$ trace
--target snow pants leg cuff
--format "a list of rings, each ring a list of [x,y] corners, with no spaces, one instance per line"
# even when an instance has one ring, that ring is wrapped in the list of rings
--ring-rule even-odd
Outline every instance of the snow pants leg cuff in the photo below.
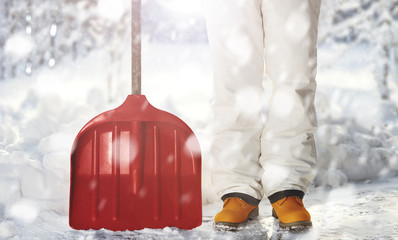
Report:
[[[235,192],[233,193],[229,193],[222,196],[221,199],[223,201],[227,198],[235,197],[239,198],[243,200],[247,203],[254,206],[258,206],[261,200],[259,200],[247,194]]]
[[[268,197],[268,198],[271,203],[272,204],[279,200],[284,198],[287,197],[293,197],[291,196],[299,197],[301,200],[304,196],[304,192],[299,190],[286,190],[278,192],[277,192]]]

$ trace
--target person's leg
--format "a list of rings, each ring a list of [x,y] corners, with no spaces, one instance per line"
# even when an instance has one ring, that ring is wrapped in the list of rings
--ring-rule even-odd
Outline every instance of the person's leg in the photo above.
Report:
[[[264,69],[263,54],[263,30],[261,12],[261,0],[207,0],[206,5],[206,16],[208,36],[212,54],[214,78],[214,101],[212,105],[212,111],[213,139],[211,149],[211,154],[213,159],[212,180],[217,193],[224,200],[229,197],[239,197],[252,205],[257,205],[263,196],[263,190],[261,184],[261,177],[262,169],[259,163],[260,147],[260,137],[263,126],[261,115],[262,78]]]
[[[296,196],[302,198],[307,188],[312,182],[316,172],[316,150],[314,140],[314,133],[317,127],[317,123],[314,102],[316,83],[315,79],[317,63],[316,47],[318,22],[321,0],[263,0],[262,8],[265,36],[265,59],[268,78],[272,81],[272,93],[267,122],[261,138],[261,154],[260,161],[264,170],[262,178],[262,182],[266,195],[272,203],[289,196]]]

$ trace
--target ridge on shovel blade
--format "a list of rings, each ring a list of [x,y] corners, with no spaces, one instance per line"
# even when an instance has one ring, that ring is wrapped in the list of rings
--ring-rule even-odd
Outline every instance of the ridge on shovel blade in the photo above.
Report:
[[[77,136],[73,145],[71,157],[70,213],[69,218],[70,226],[75,229],[99,229],[103,228],[116,231],[131,230],[137,230],[145,228],[163,228],[167,226],[172,226],[183,229],[191,229],[202,224],[201,181],[201,157],[199,144],[193,132],[182,120],[171,114],[152,107],[144,95],[129,95],[123,104],[117,108],[103,113],[94,118],[84,126]]]

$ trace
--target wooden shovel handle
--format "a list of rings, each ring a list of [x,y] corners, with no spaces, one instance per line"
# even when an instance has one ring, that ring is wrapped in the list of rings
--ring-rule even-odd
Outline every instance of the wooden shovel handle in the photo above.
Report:
[[[132,0],[132,4],[131,35],[131,45],[132,43],[131,50],[132,58],[131,62],[132,66],[132,95],[141,95],[141,0]]]

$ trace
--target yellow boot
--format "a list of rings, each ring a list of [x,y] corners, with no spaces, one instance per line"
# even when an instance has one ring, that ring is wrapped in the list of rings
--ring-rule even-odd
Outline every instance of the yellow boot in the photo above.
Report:
[[[225,198],[222,211],[218,213],[215,217],[214,227],[218,230],[236,230],[243,225],[249,220],[255,219],[259,214],[258,210],[258,206],[251,205],[247,203],[243,200],[239,198],[235,197]]]
[[[272,213],[273,217],[278,218],[279,220],[279,225],[282,229],[293,230],[298,230],[308,228],[312,226],[311,217],[309,213],[305,208],[302,201],[299,197],[285,197],[272,204],[273,209]]]

